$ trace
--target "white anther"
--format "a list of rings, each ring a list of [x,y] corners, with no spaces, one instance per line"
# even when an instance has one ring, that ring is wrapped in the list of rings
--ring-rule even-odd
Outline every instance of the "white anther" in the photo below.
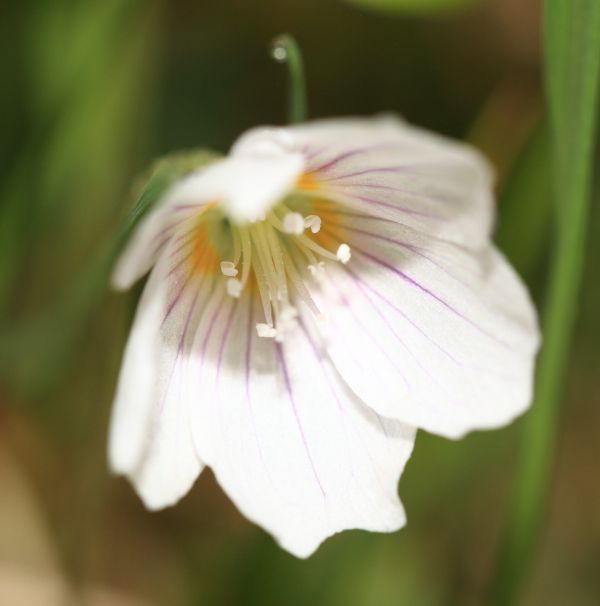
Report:
[[[321,218],[316,215],[309,215],[304,218],[304,227],[308,229],[309,227],[313,234],[319,233],[321,226]]]
[[[304,220],[301,214],[293,212],[290,212],[285,215],[283,219],[282,225],[284,233],[299,235],[303,233],[304,229]]]
[[[239,298],[241,294],[242,288],[242,282],[237,279],[232,278],[227,281],[227,291],[230,296],[235,298]]]
[[[297,324],[298,311],[293,307],[288,305],[281,310],[277,316],[276,326],[277,326],[275,337],[275,341],[279,342],[283,342],[287,334],[294,330]]]
[[[275,338],[277,334],[277,330],[273,327],[267,324],[263,323],[257,323],[256,328],[258,336],[264,338]]]
[[[318,276],[322,274],[324,270],[325,266],[324,262],[321,261],[316,264],[310,264],[307,266],[312,276]]]
[[[234,263],[229,261],[222,261],[220,264],[221,272],[222,270],[223,275],[230,277],[234,277],[238,275],[238,271],[235,267]]]
[[[350,260],[351,256],[351,252],[350,248],[347,244],[343,243],[339,247],[336,254],[338,260],[345,264]]]

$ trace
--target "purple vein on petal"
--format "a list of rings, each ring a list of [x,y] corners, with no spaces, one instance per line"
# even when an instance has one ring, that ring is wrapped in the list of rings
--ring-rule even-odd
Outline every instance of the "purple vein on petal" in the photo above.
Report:
[[[178,246],[172,250],[170,254],[169,258],[173,258],[179,253],[188,245],[193,241],[195,237],[195,233],[187,233],[187,232],[177,237],[173,243]]]
[[[310,145],[306,145],[299,150],[304,156],[305,161],[308,163],[331,147],[331,145],[325,145],[318,147],[310,147]]]
[[[444,387],[440,383],[435,375],[431,373],[427,367],[423,365],[419,358],[404,342],[393,327],[365,291],[364,287],[360,280],[356,277],[354,273],[346,267],[343,268],[353,281],[355,286],[361,293],[385,324],[388,329],[403,347],[416,362],[419,367],[429,378],[433,382],[439,387],[441,391],[445,393],[448,398],[453,399]]]
[[[336,208],[334,212],[336,216],[341,216],[360,219],[364,220],[384,222],[385,223],[390,223],[394,225],[399,225],[403,227],[409,227],[402,223],[399,223],[396,219],[392,219],[385,217],[363,213],[356,211],[355,212],[343,210]],[[339,226],[344,228],[346,224],[342,225]],[[332,224],[329,220],[327,224]]]
[[[355,148],[344,152],[330,160],[319,166],[309,168],[310,172],[320,173],[329,171],[330,169],[347,159],[352,157],[373,151],[389,149],[391,147],[397,147],[399,143],[393,142],[394,143],[386,142],[384,143],[379,143],[372,145]]]
[[[215,377],[215,381],[218,394],[218,387],[220,380],[222,361],[225,348],[228,341],[230,332],[232,327],[234,314],[238,306],[238,301],[236,298],[231,306],[231,308],[228,317],[227,317],[225,329],[222,336],[222,340],[219,347]]]
[[[224,291],[221,296],[220,303],[216,307],[209,321],[208,325],[208,329],[206,333],[202,342],[201,350],[201,354],[202,366],[203,367],[205,355],[212,332],[216,324],[218,318],[223,308],[223,303],[227,297],[227,293]]]
[[[432,219],[439,219],[440,215],[430,213],[426,213],[408,208],[404,208],[392,202],[388,202],[367,196],[350,193],[343,194],[366,202],[370,202],[393,207],[405,212],[423,216]],[[416,198],[435,205],[442,206],[449,203],[439,198],[435,197],[419,192],[414,191],[410,189],[403,189],[399,187],[395,187],[393,192],[412,198]],[[357,186],[353,183],[341,183],[334,188],[356,188]]]
[[[354,244],[353,250],[370,259],[377,264],[388,269],[403,279],[407,283],[424,293],[438,302],[458,317],[459,317],[482,334],[505,347],[510,347],[507,343],[503,341],[496,336],[489,333],[470,318],[466,316],[438,295],[398,268],[372,254],[367,252],[362,249],[358,248]]]
[[[378,341],[374,338],[373,334],[355,312],[351,304],[345,295],[342,294],[344,304],[348,312],[355,323],[385,357],[389,362],[393,368],[397,371],[398,375],[402,380],[409,393],[412,390],[409,382],[400,368],[396,363],[388,351],[386,351]],[[331,317],[329,322],[333,322],[335,325],[340,326]],[[340,329],[340,334],[344,334],[344,331]]]
[[[356,194],[344,194],[350,197],[361,201],[371,205],[381,206],[395,210],[402,213],[415,216],[433,220],[441,220],[442,217],[438,215],[424,212],[400,206],[396,203],[383,201],[378,199]],[[428,201],[432,201],[423,195],[422,198]]]
[[[328,385],[329,389],[335,400],[339,413],[343,416],[346,414],[338,395],[331,381],[331,379],[324,366],[321,353],[317,345],[311,337],[305,324],[301,318],[298,321],[298,322],[302,332],[310,346]]]
[[[189,260],[197,251],[191,248],[186,255],[178,259],[172,266],[167,274],[167,277],[170,277],[181,268],[183,264]],[[197,261],[198,264],[205,260],[208,250],[208,246],[205,245],[201,251]],[[182,246],[178,247],[177,251],[175,251],[168,257],[171,259],[178,253],[182,252],[182,251],[192,238],[191,238]]]
[[[193,251],[191,251],[183,257],[177,260],[169,270],[168,274],[167,272],[167,277],[171,277],[174,274],[179,270],[180,270],[184,263],[188,261],[193,255]]]
[[[331,376],[323,362],[323,358],[317,345],[312,338],[304,322],[300,318],[299,323],[302,333],[309,344],[316,360],[328,386],[330,392],[335,400],[337,409],[341,419],[346,439],[349,440],[348,435],[348,423],[349,419],[346,411],[333,384]],[[368,457],[375,466],[374,461],[371,454],[364,444],[360,432],[355,431],[355,434],[360,441]],[[359,484],[358,479],[355,474],[353,466],[350,466],[350,477]],[[386,436],[385,428],[377,414],[373,412],[378,420],[383,431]],[[370,411],[372,409],[366,408]]]
[[[183,352],[185,340],[188,333],[188,329],[199,295],[200,291],[198,290],[193,298],[189,308],[179,341],[175,358],[173,362],[165,390],[164,390],[159,407],[159,412],[162,413],[175,371]]]
[[[396,203],[377,199],[362,195],[342,192],[338,192],[335,187],[324,188],[323,193],[336,200],[338,204],[342,204],[353,207],[358,203],[349,201],[349,199],[363,202],[371,206],[377,206],[391,209],[397,212],[430,220],[437,221],[443,218],[436,214],[428,213],[400,206]],[[428,198],[423,198],[429,201],[432,201]]]
[[[323,362],[323,358],[317,345],[311,336],[304,322],[300,319],[299,324],[304,335],[312,350],[330,390],[335,400],[341,417],[345,435],[348,437],[348,430],[347,426],[350,419],[340,400],[339,396],[333,384],[332,379]],[[378,471],[378,467],[360,432],[354,428],[354,434],[361,444],[374,469]],[[388,434],[382,419],[373,409],[363,403],[365,412],[375,418],[384,436],[388,438]],[[376,473],[377,481],[384,492],[386,492],[386,487],[379,474],[380,473]],[[352,466],[350,472],[352,478],[358,481]],[[344,379],[340,378],[341,382]]]
[[[447,268],[433,259],[428,255],[424,253],[420,247],[386,236],[379,234],[360,228],[344,224],[343,227],[346,230],[358,233],[379,240],[387,242],[405,249],[426,260],[439,269],[468,290],[473,290],[472,286],[468,284],[455,275]]]
[[[172,207],[172,211],[194,210],[201,209],[207,204],[205,203],[200,203],[198,204],[179,204],[175,205]]]
[[[437,196],[433,196],[402,187],[394,186],[386,184],[362,182],[349,182],[336,184],[336,187],[347,188],[356,188],[373,189],[386,191],[390,191],[395,193],[404,194],[423,199],[427,201],[445,204],[450,204],[454,201],[449,198],[445,198]]]
[[[451,353],[446,350],[438,343],[434,340],[417,324],[403,311],[385,296],[359,277],[356,273],[352,272],[350,268],[346,267],[345,270],[359,283],[363,285],[390,307],[403,318],[428,341],[442,353],[448,357],[449,359],[460,367],[462,367],[462,363],[455,358]]]
[[[168,241],[173,235],[172,231],[190,218],[186,216],[182,218],[177,219],[176,221],[165,226],[161,229],[153,236],[152,241],[153,243],[161,239],[166,236]]]
[[[169,303],[166,311],[163,317],[161,324],[161,329],[165,324],[176,306],[181,299],[183,293],[190,281],[191,280],[185,280],[176,294],[173,298]]]
[[[377,167],[373,167],[340,175],[323,178],[322,181],[338,181],[349,178],[367,174],[382,173],[393,173],[393,174],[405,172],[410,172],[415,168],[408,165],[398,165],[400,166]]]
[[[307,441],[296,404],[283,351],[281,344],[276,343],[276,353],[279,364],[281,368],[286,390],[294,415],[306,455],[310,465],[313,474],[323,498],[326,500],[327,496],[316,469]]]

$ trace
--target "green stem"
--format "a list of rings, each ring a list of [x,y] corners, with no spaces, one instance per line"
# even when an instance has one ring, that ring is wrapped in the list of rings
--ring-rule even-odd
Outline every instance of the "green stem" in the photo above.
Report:
[[[499,606],[516,603],[522,584],[529,572],[545,516],[545,508],[553,465],[559,411],[569,360],[585,258],[586,235],[591,193],[591,173],[598,93],[600,35],[596,29],[600,20],[600,10],[593,0],[545,0],[545,59],[548,106],[551,122],[553,165],[555,179],[554,242],[543,320],[544,345],[539,360],[534,404],[525,421],[519,458],[505,538],[502,545],[492,591],[491,603]]]
[[[278,37],[273,41],[271,54],[276,61],[287,64],[288,68],[289,91],[288,96],[288,120],[290,124],[296,124],[306,121],[307,115],[306,87],[304,73],[304,65],[301,51],[295,39],[290,34],[285,34]]]

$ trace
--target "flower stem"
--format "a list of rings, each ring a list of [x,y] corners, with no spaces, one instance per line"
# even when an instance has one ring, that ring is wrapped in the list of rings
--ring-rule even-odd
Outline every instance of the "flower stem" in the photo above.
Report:
[[[594,135],[597,121],[598,81],[600,70],[600,7],[595,0],[546,0],[544,7],[545,16],[544,49],[547,102],[550,117],[555,180],[554,243],[543,319],[544,344],[539,361],[534,404],[524,423],[521,447],[505,538],[501,550],[494,580],[491,603],[500,606],[516,603],[521,586],[529,571],[545,516],[545,506],[552,471],[560,405],[577,311],[585,258],[586,235],[590,202]]]
[[[286,63],[288,67],[288,79],[289,83],[288,100],[288,123],[293,124],[304,122],[307,118],[306,87],[304,73],[304,67],[302,54],[296,41],[290,34],[285,34],[278,37],[273,41],[272,46],[271,54],[275,61],[282,63]]]

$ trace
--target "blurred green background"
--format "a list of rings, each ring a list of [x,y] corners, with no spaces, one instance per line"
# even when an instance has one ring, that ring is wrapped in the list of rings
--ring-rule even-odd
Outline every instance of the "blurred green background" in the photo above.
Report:
[[[399,489],[409,517],[406,529],[388,536],[349,531],[328,540],[309,561],[299,561],[278,548],[270,537],[241,517],[206,470],[181,504],[159,513],[148,513],[125,480],[109,476],[105,458],[107,423],[120,359],[136,296],[108,294],[92,268],[102,268],[105,246],[132,206],[133,184],[156,157],[181,148],[208,147],[225,152],[236,136],[253,125],[285,123],[286,69],[269,59],[269,42],[283,31],[295,35],[304,53],[311,117],[398,112],[414,123],[474,143],[490,157],[498,172],[498,243],[527,280],[537,301],[542,296],[547,266],[552,185],[541,77],[540,0],[86,0],[31,0],[3,5],[0,34],[3,92],[0,104],[0,604],[63,604],[69,586],[74,604],[139,605],[386,605],[428,606],[485,604],[504,523],[522,420],[503,430],[474,434],[457,443],[421,433]],[[600,380],[600,281],[600,206],[594,194],[587,268],[566,395],[561,413],[557,456],[539,550],[521,597],[522,605],[600,604]]]

